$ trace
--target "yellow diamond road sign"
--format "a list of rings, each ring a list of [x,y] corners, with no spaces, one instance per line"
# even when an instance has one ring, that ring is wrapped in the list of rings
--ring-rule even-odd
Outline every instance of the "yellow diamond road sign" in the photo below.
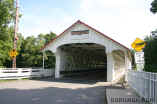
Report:
[[[14,49],[12,50],[11,50],[9,54],[11,58],[13,58],[17,56],[18,54],[16,50]]]
[[[140,51],[145,47],[146,43],[144,42],[145,41],[139,38],[135,38],[137,39],[131,44],[132,48],[133,48],[137,51],[139,52]]]

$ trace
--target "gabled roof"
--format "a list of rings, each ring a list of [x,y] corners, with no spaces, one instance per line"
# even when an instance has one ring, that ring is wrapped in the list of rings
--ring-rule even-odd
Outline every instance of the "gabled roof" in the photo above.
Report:
[[[130,49],[120,43],[111,38],[97,30],[90,26],[79,20],[73,24],[59,35],[52,39],[49,43],[44,45],[41,49],[42,50],[48,46],[49,45],[55,40],[59,37],[61,36],[67,31],[77,24],[78,24],[78,23],[86,26],[92,30],[98,33],[108,39],[114,42],[115,43],[119,44],[119,45],[128,50]]]

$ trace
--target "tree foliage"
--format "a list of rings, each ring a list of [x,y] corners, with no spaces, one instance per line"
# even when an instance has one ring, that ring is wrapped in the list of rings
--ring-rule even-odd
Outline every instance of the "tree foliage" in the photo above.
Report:
[[[153,0],[152,4],[151,2],[151,6],[150,10],[152,13],[156,13],[157,11],[157,0]]]
[[[1,0],[0,3],[0,68],[1,66],[5,66],[5,65],[9,60],[10,62],[9,54],[8,54],[9,52],[12,48],[12,44],[11,44],[13,40],[13,28],[11,24],[13,23],[14,19],[15,10],[14,5],[14,0]]]
[[[26,38],[27,39],[22,39],[21,48],[20,52],[19,50],[19,55],[17,57],[17,67],[42,67],[43,63],[43,54],[40,49],[41,49],[41,48],[45,43],[49,42],[52,38],[56,37],[56,34],[55,34],[51,32],[52,33],[47,34],[43,35],[45,34],[39,34],[38,37],[31,36]],[[50,68],[55,67],[55,57],[53,53],[49,51],[48,51],[44,54],[45,64],[45,68]]]
[[[14,29],[13,26],[14,26],[15,16],[16,13],[15,12],[14,0],[0,0],[0,67],[12,67],[12,61],[10,57],[9,58],[9,53],[13,48]],[[43,55],[40,49],[43,45],[49,42],[52,38],[56,37],[56,34],[55,34],[51,32],[48,34],[39,34],[38,37],[32,37],[34,36],[27,37],[25,40],[23,36],[21,36],[23,35],[18,33],[17,48],[18,53],[19,53],[17,57],[17,67],[42,67],[42,63]],[[52,54],[49,50],[45,55],[45,67],[47,68],[51,68],[55,66],[55,59],[54,54]]]
[[[145,66],[144,70],[150,72],[157,72],[157,39],[153,39],[151,36],[147,36],[145,39],[146,43],[146,45],[144,49],[145,64]]]

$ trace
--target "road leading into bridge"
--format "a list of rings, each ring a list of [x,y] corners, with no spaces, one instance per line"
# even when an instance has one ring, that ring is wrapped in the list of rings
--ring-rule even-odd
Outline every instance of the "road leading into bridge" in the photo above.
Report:
[[[105,100],[105,87],[101,85],[97,82],[96,81],[78,80],[66,79],[54,80],[50,79],[48,80],[21,80],[9,82],[0,82],[0,103],[3,104],[104,104]]]

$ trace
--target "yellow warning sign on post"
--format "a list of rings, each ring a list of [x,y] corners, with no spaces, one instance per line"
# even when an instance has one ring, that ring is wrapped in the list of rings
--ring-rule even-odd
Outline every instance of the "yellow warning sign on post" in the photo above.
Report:
[[[11,58],[13,58],[17,56],[18,54],[18,52],[14,49],[10,51],[9,54]]]
[[[131,44],[132,48],[133,48],[138,52],[139,52],[144,48],[146,44],[145,41],[139,38],[135,38],[137,39]]]

